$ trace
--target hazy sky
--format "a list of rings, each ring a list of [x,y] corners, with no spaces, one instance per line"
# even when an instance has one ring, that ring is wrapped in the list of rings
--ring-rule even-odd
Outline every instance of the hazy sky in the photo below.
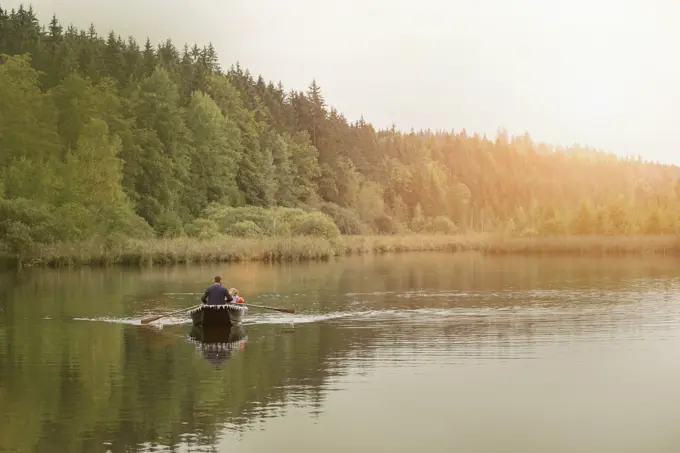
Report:
[[[155,43],[170,36],[179,47],[185,42],[203,44],[213,41],[225,68],[238,61],[256,75],[262,73],[266,80],[282,81],[286,88],[304,89],[314,77],[321,86],[327,101],[353,121],[362,115],[378,127],[419,128],[465,129],[494,136],[499,126],[519,135],[527,130],[535,140],[559,144],[579,142],[622,154],[639,154],[648,159],[680,164],[680,73],[680,0],[192,0],[33,0],[32,4],[44,22],[55,12],[62,23],[85,27],[92,21],[102,35],[113,29],[122,36],[133,35],[142,41],[148,35]],[[18,7],[18,0],[0,0],[2,7]]]

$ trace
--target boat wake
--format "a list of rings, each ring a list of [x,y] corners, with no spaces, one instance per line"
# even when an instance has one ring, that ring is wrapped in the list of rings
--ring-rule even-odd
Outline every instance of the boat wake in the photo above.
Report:
[[[388,292],[346,293],[354,299],[349,301],[339,310],[324,312],[324,306],[309,307],[309,312],[299,312],[292,314],[251,309],[244,319],[243,325],[287,325],[319,323],[351,324],[360,327],[369,323],[432,324],[468,322],[478,320],[486,322],[526,321],[553,322],[559,319],[604,316],[614,317],[623,305],[634,305],[637,311],[646,310],[646,298],[638,291],[579,289],[568,290],[522,290],[512,289],[497,291],[431,291],[419,290],[396,293]],[[79,320],[139,325],[143,317],[153,313],[140,313],[134,318],[97,317],[93,318],[73,318]],[[155,327],[192,324],[190,318],[182,313],[155,321],[149,325]],[[399,307],[376,307],[372,297],[380,298],[386,294],[391,294],[403,300]],[[588,300],[595,299],[605,301],[601,303],[583,304],[584,299]],[[191,295],[195,293],[169,293],[166,295],[181,296]],[[464,307],[460,298],[466,299]],[[652,298],[654,293],[647,296]]]
[[[73,318],[74,321],[93,321],[113,323],[137,325],[141,325],[141,319],[137,318],[119,318],[99,317],[94,318]]]
[[[303,324],[328,321],[351,316],[355,316],[355,313],[349,312],[332,312],[330,313],[304,314],[287,315],[285,314],[263,314],[249,315],[247,320],[243,323],[247,325],[262,324]]]
[[[381,322],[405,320],[413,320],[439,322],[455,319],[478,317],[500,317],[511,316],[515,317],[519,314],[531,316],[559,315],[561,310],[518,307],[504,307],[500,308],[418,308],[369,310],[344,311],[323,313],[299,313],[295,314],[267,313],[257,313],[249,314],[242,325],[283,324],[303,324],[338,321],[350,318],[354,322],[366,321]],[[96,317],[94,318],[72,318],[76,321],[89,321],[115,323],[133,325],[141,325],[141,318],[126,318]],[[165,317],[146,325],[159,327],[163,326],[191,324],[191,319],[182,315]]]

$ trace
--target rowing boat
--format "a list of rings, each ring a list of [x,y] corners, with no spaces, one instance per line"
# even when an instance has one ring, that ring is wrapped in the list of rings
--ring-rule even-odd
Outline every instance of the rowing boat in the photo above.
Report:
[[[248,311],[247,306],[240,304],[227,303],[219,305],[212,305],[204,304],[190,311],[189,314],[194,326],[204,326],[208,327],[213,326],[220,327],[224,327],[241,324],[244,314]]]

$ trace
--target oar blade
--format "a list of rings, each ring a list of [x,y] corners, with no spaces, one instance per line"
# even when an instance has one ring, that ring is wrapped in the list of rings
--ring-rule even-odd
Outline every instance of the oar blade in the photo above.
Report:
[[[153,317],[145,318],[141,320],[141,324],[147,324],[152,322],[164,316],[155,316]]]
[[[276,311],[281,312],[294,314],[295,313],[295,309],[291,308],[286,308],[274,307],[264,306],[252,304],[247,304],[250,306],[258,308]]]
[[[162,315],[161,315],[145,318],[141,320],[141,324],[147,324],[151,322],[155,321],[161,318],[177,314],[182,312],[186,312],[201,306],[199,305],[195,305],[197,306],[190,307],[180,310]]]

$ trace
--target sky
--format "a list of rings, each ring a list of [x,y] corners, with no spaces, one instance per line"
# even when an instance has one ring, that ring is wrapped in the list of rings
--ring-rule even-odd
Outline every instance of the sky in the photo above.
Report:
[[[314,78],[321,87],[327,103],[353,121],[362,116],[379,128],[395,126],[399,129],[464,129],[494,138],[499,127],[519,136],[527,131],[534,140],[559,145],[578,143],[625,155],[641,155],[643,159],[680,164],[680,134],[676,133],[680,116],[680,27],[680,1],[672,0],[178,0],[32,0],[32,4],[42,22],[46,23],[54,12],[63,24],[86,28],[92,22],[101,35],[113,30],[118,34],[157,43],[170,37],[180,49],[184,43],[203,45],[212,42],[225,69],[239,61],[242,67],[291,89],[304,90]],[[0,0],[1,7],[12,8],[29,2]]]

